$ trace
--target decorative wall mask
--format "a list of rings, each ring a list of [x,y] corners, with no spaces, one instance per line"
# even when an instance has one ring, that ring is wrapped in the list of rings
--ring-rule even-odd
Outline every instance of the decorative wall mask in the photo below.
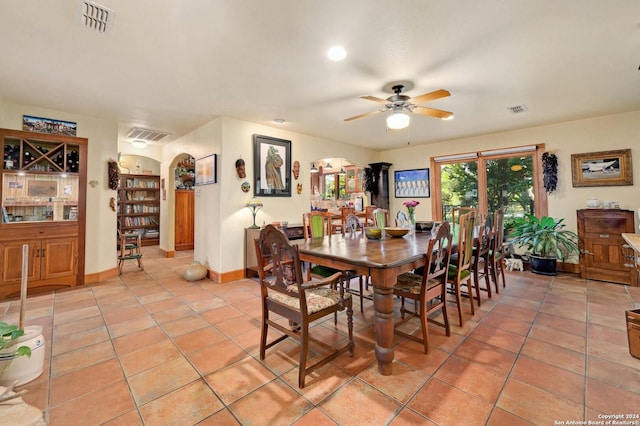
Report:
[[[293,175],[295,180],[298,180],[300,169],[300,165],[299,161],[295,160],[293,164],[293,171],[292,169]]]
[[[240,159],[236,160],[235,165],[238,178],[242,179],[246,178],[245,163],[245,162],[241,157]]]
[[[297,193],[300,194],[302,193],[302,185],[303,184],[299,183],[297,185]]]

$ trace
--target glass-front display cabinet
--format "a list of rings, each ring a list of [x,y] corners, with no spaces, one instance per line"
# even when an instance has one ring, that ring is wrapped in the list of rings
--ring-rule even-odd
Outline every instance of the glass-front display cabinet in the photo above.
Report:
[[[23,247],[28,245],[28,291],[54,289],[84,284],[86,177],[87,139],[61,135],[55,135],[5,129],[0,129],[0,144],[4,154],[0,176],[0,204],[2,212],[0,227],[0,299],[19,294],[22,275]]]

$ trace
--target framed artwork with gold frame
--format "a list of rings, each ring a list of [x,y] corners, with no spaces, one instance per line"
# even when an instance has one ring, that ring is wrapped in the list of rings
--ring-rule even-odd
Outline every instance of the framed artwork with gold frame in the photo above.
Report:
[[[573,187],[602,186],[618,186],[633,185],[633,180],[631,154],[631,149],[625,149],[621,150],[616,150],[574,154],[571,155],[572,178]]]

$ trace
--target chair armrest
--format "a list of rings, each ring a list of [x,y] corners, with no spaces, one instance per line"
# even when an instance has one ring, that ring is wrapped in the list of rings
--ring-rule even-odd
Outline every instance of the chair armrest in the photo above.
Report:
[[[340,280],[342,276],[342,272],[338,272],[330,276],[316,281],[308,281],[302,284],[302,286],[305,290],[324,286],[328,285],[335,284]]]

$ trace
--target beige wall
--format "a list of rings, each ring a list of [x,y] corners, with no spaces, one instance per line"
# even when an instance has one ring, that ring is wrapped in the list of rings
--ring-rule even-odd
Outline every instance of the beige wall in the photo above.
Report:
[[[592,197],[607,200],[619,201],[622,209],[637,210],[640,206],[640,151],[638,147],[638,139],[640,135],[640,111],[629,113],[610,115],[537,127],[497,133],[462,139],[450,140],[438,143],[385,151],[380,154],[381,160],[392,163],[390,182],[390,189],[394,188],[393,171],[398,170],[430,167],[430,157],[497,148],[530,145],[540,143],[545,143],[547,151],[554,153],[558,158],[558,183],[557,190],[548,196],[549,215],[555,217],[564,217],[568,227],[576,231],[576,209],[586,208],[586,201]],[[571,154],[611,150],[632,149],[633,173],[635,177],[633,186],[588,187],[573,188],[571,176]],[[417,220],[430,220],[432,216],[430,199],[420,199],[421,203],[416,210]],[[396,199],[391,193],[390,208],[393,214],[403,208],[402,203],[405,199]]]
[[[107,161],[112,160],[117,160],[117,148],[118,128],[117,123],[97,118],[14,103],[4,100],[0,100],[0,127],[18,130],[22,130],[22,115],[29,115],[58,119],[77,123],[77,136],[88,138],[88,158],[87,181],[95,180],[99,184],[95,187],[87,186],[87,204],[85,273],[91,274],[113,269],[116,265],[116,214],[109,206],[110,197],[116,197],[116,191],[108,189],[107,170]]]

